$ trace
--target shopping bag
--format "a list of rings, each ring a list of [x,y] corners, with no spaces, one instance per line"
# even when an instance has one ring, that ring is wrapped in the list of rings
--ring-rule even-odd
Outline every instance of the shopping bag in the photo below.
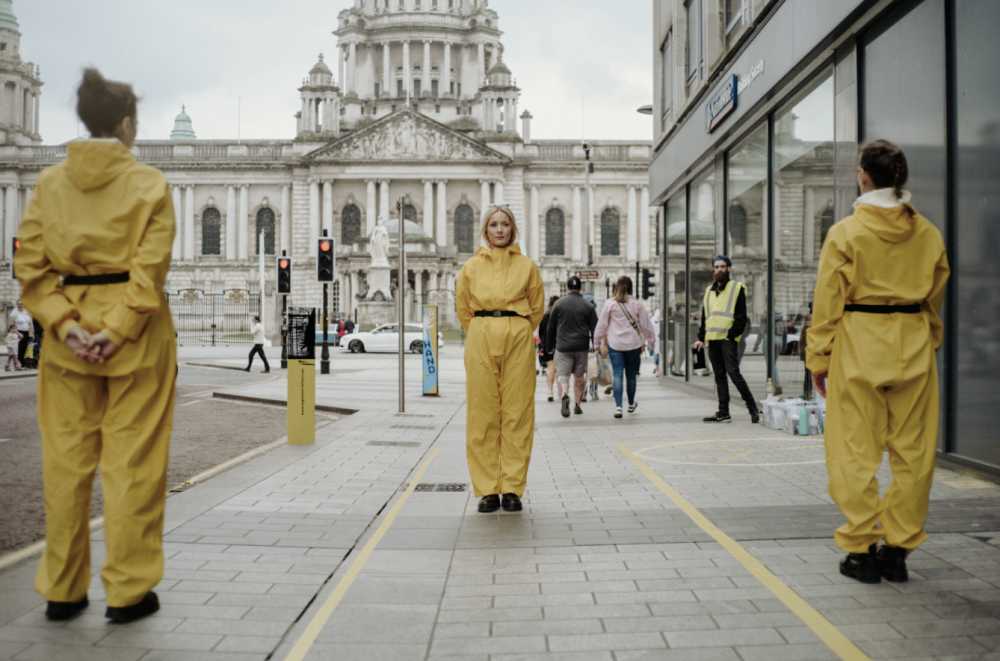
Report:
[[[34,343],[28,343],[24,356],[25,360],[30,360],[34,359],[35,347]]]
[[[608,386],[612,384],[613,377],[608,357],[596,351],[589,353],[588,360],[588,371],[587,376],[589,381],[593,382],[601,386]]]

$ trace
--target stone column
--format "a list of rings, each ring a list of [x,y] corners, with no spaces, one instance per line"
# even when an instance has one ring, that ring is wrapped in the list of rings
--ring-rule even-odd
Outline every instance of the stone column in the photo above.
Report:
[[[391,47],[390,43],[385,43],[383,47],[383,83],[382,98],[394,96],[395,93],[391,86],[392,77],[391,72]]]
[[[349,316],[353,317],[354,295],[359,292],[359,274],[355,270],[349,273],[350,281],[351,298],[346,301],[346,310]],[[358,322],[355,318],[354,322]]]
[[[13,249],[12,240],[18,233],[18,225],[17,210],[19,190],[18,185],[4,185],[5,192],[4,203],[4,220],[6,228],[6,239],[4,245],[4,253],[7,258],[11,258]]]
[[[486,69],[485,68],[485,43],[480,40],[477,44],[477,65],[475,83],[475,89],[477,90],[482,87]]]
[[[411,94],[411,77],[410,62],[409,41],[404,39],[403,44],[403,91],[405,96],[409,97]]]
[[[418,316],[420,312],[419,306],[423,304],[423,270],[415,270],[415,278],[414,289],[416,306],[418,306]]]
[[[505,98],[503,108],[503,131],[506,132],[514,130],[514,124],[511,120],[511,102],[509,98]]]
[[[502,204],[506,202],[504,195],[504,185],[502,180],[496,180],[494,187],[494,192],[495,204]]]
[[[587,226],[585,230],[588,234],[588,242],[595,247],[593,248],[595,257],[599,254],[599,249],[596,238],[596,226],[597,222],[596,215],[596,211],[594,201],[596,186],[592,184],[587,190]]]
[[[322,233],[324,229],[328,231],[328,236],[334,236],[333,219],[333,181],[326,181],[322,183],[322,206],[321,210],[322,224],[317,235],[310,238],[318,238]]]
[[[485,213],[490,204],[490,182],[487,180],[480,180],[481,186],[481,208],[480,212],[481,214]]]
[[[447,236],[447,184],[446,180],[439,180],[437,183],[437,218],[436,239],[437,245],[443,247],[448,245]]]
[[[347,63],[348,86],[347,93],[357,93],[357,76],[358,72],[357,63],[357,44],[353,40],[349,45],[349,60]]]
[[[291,195],[291,184],[282,184],[281,209],[281,237],[280,250],[290,254],[292,241]]]
[[[304,97],[302,100],[299,120],[298,121],[298,134],[307,129],[308,115],[308,102]]]
[[[443,44],[443,69],[441,77],[441,82],[443,85],[443,89],[439,90],[439,95],[446,98],[452,96],[450,91],[451,79],[451,43],[446,41]]]
[[[811,264],[815,258],[815,227],[816,223],[815,196],[815,188],[808,186],[805,187],[803,239],[802,256],[802,262],[805,264]]]
[[[309,228],[310,232],[308,244],[310,257],[316,257],[316,246],[312,239],[320,234],[321,229],[320,214],[320,186],[319,182],[315,180],[310,180],[310,223]]]
[[[424,189],[423,202],[423,228],[426,235],[432,238],[434,233],[434,216],[433,193],[433,180],[423,180]]]
[[[638,242],[639,250],[639,259],[645,261],[651,260],[651,249],[650,224],[649,189],[647,185],[643,185],[640,189],[639,218],[639,238]]]
[[[421,96],[431,97],[431,78],[430,71],[431,67],[430,54],[430,50],[431,44],[430,40],[424,40],[423,45],[422,81],[422,87]]]
[[[377,203],[376,180],[370,179],[366,181],[367,188],[366,203],[367,207],[366,212],[365,235],[370,234],[374,229],[377,216]]]
[[[249,184],[240,185],[239,210],[237,215],[238,245],[237,244],[239,259],[249,259],[251,240],[256,241],[256,234],[250,230],[249,201]]]
[[[34,95],[34,128],[33,132],[37,135],[41,134],[40,133],[40,110],[39,95]]]
[[[438,289],[438,274],[435,270],[429,273],[429,284],[428,288],[430,291],[434,291]]]
[[[539,191],[539,185],[532,185],[530,188],[530,210],[529,217],[530,253],[536,260],[541,257],[540,248]]]
[[[378,216],[369,220],[368,227],[368,234],[371,234],[375,227],[376,218],[383,218],[388,220],[389,216],[389,180],[379,180],[379,202]]]
[[[195,226],[194,209],[194,185],[190,184],[186,186],[185,195],[185,211],[184,215],[185,221],[183,244],[184,255],[185,259],[193,260],[195,256],[195,241],[194,230]]]
[[[345,75],[345,62],[347,55],[346,48],[338,48],[339,74],[339,83],[346,94],[347,82]]]
[[[573,209],[570,256],[576,262],[581,261],[582,251],[582,230],[583,232],[581,201],[581,186],[572,186],[573,191],[572,198]]]
[[[236,187],[233,185],[227,185],[226,227],[225,248],[225,256],[227,261],[233,261],[237,259],[237,219],[238,213],[236,205]]]
[[[182,246],[183,231],[184,227],[183,220],[183,211],[181,187],[174,184],[171,188],[175,222],[175,233],[172,248],[172,259],[180,261],[184,258]]]
[[[626,257],[629,263],[636,261],[638,256],[636,243],[637,237],[637,219],[636,215],[637,211],[636,191],[634,185],[628,185],[627,219],[626,242]]]

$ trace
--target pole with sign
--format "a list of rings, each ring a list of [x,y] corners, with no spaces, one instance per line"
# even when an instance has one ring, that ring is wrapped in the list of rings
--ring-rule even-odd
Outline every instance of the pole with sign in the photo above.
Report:
[[[287,427],[287,444],[315,444],[315,333],[316,315],[315,308],[291,307],[288,311],[288,337]]]
[[[438,363],[438,305],[422,305],[423,358],[423,396],[439,396]]]

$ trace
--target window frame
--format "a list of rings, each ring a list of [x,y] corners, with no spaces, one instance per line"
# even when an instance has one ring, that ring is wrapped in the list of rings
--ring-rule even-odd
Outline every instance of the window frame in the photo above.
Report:
[[[672,43],[672,29],[668,33],[660,49],[661,73],[661,122],[666,120],[672,108],[672,68],[673,64]]]
[[[729,16],[729,9],[728,4],[729,0],[723,0],[724,6],[724,14],[725,32],[727,35],[736,27],[743,22],[747,8],[747,0],[739,0],[739,9],[735,12],[733,16]]]
[[[701,72],[704,59],[704,0],[687,0],[686,7],[687,17],[686,55],[687,59],[685,76],[688,83],[697,82],[701,77]],[[697,39],[697,62],[693,63],[691,38],[693,34]],[[696,8],[694,14],[697,18],[697,26],[693,31],[691,18],[692,14],[692,8]]]

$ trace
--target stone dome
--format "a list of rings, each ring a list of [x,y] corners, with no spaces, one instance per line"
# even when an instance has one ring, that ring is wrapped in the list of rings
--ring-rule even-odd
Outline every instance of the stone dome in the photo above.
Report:
[[[191,118],[186,113],[186,108],[182,104],[182,111],[175,119],[175,124],[170,136],[170,140],[195,140],[196,136],[193,127]]]
[[[9,30],[15,32],[19,32],[19,25],[13,11],[12,0],[0,0],[0,29]]]
[[[415,240],[428,238],[426,233],[420,225],[410,220],[404,220],[404,240]],[[389,235],[391,243],[395,244],[398,243],[398,218],[393,218],[383,222],[384,225]]]
[[[323,54],[319,54],[319,58],[318,61],[310,71],[309,74],[327,74],[332,75],[332,72],[329,68],[324,61],[324,57]]]

